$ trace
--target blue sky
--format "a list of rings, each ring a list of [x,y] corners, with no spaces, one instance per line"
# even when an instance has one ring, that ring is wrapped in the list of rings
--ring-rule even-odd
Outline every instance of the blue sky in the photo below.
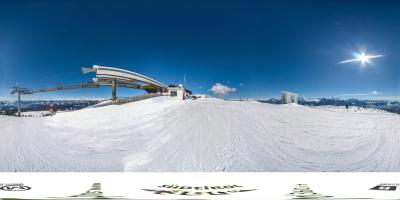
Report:
[[[60,1],[0,1],[0,98],[16,98],[9,95],[10,88],[17,83],[21,86],[34,88],[89,80],[93,76],[80,74],[80,67],[96,64],[123,68],[144,74],[167,84],[177,84],[183,81],[183,75],[186,74],[186,85],[195,92],[212,94],[210,88],[217,83],[236,89],[228,97],[259,98],[279,97],[281,89],[299,93],[303,97],[326,97],[376,99],[392,98],[400,95],[400,1],[303,1],[166,1],[162,0],[124,1]],[[98,89],[74,90],[35,95],[28,98],[110,98],[110,87]],[[353,54],[361,49],[373,54],[381,54],[385,56],[372,60],[371,64],[362,67],[359,63],[337,64],[341,61],[353,58]],[[144,92],[130,89],[118,89],[119,96],[130,96]]]

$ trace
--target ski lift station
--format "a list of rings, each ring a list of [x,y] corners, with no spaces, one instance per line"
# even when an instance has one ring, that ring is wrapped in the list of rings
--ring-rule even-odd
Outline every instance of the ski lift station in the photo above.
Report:
[[[281,99],[283,104],[295,103],[296,105],[298,102],[298,94],[286,91],[282,91],[282,95]]]
[[[70,89],[93,88],[97,88],[101,86],[111,86],[111,100],[109,104],[120,104],[157,96],[167,95],[177,99],[184,100],[188,98],[191,94],[191,91],[186,89],[181,85],[177,86],[171,85],[168,86],[158,81],[141,74],[134,72],[118,68],[95,65],[91,68],[82,67],[82,74],[95,72],[95,77],[90,81],[86,81],[76,85],[62,85],[52,88],[31,89],[20,87],[14,87],[11,94],[18,94],[18,116],[20,116],[21,109],[20,108],[21,95],[26,95],[47,92]],[[124,99],[117,99],[117,87],[122,87],[145,90],[149,94],[145,95],[140,95],[143,97],[139,97]]]

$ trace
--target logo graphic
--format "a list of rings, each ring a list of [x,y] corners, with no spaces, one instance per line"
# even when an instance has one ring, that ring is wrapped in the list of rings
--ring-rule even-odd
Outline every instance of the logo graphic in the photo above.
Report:
[[[66,197],[50,197],[51,199],[58,200],[73,200],[92,199],[108,199],[125,200],[129,200],[128,198],[117,196],[104,196],[102,191],[101,190],[101,184],[99,183],[94,183],[90,189],[83,193],[82,194],[74,195]],[[46,198],[32,199],[33,198],[26,199],[6,198],[0,198],[0,200],[46,200],[50,198]]]
[[[234,185],[214,186],[182,186],[175,184],[171,184],[173,185],[164,185],[158,186],[158,189],[142,189],[145,191],[153,192],[154,194],[165,195],[169,195],[173,194],[178,195],[192,196],[211,195],[227,195],[235,193],[244,192],[254,191],[258,189],[243,189],[243,186]]]
[[[382,183],[378,185],[371,188],[369,189],[372,190],[387,191],[395,191],[399,188],[400,184],[398,183]]]
[[[306,184],[297,184],[293,189],[291,193],[287,194],[287,196],[293,196],[294,199],[323,199],[332,197],[334,196],[327,196],[319,194],[311,190],[309,186]]]
[[[5,184],[0,184],[0,190],[7,191],[26,191],[31,189],[32,188],[21,183],[7,183]]]
[[[291,200],[292,199],[300,199],[327,200],[359,200],[363,199],[365,200],[369,199],[372,200],[375,198],[357,197],[358,198],[351,197],[347,197],[343,198],[343,197],[338,198],[333,196],[328,196],[320,194],[317,193],[310,189],[310,187],[306,184],[297,184],[291,193],[287,194],[287,196],[292,196]],[[376,199],[374,200],[379,200],[377,199]]]

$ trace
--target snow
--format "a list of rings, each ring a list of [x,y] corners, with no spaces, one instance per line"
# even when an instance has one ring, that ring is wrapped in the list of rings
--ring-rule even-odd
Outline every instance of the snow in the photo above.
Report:
[[[0,116],[1,137],[0,144],[0,171],[400,171],[400,134],[400,115],[381,111],[367,109],[360,112],[354,112],[353,108],[347,110],[343,107],[308,107],[297,105],[276,105],[256,102],[236,101],[227,101],[215,99],[203,99],[182,101],[167,97],[158,97],[127,104],[85,109],[73,112],[57,113],[54,117],[23,118]]]

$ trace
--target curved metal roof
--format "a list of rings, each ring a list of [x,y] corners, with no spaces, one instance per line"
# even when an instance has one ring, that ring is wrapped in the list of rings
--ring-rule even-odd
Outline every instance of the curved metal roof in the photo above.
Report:
[[[124,86],[137,88],[141,88],[144,86],[143,85],[139,83],[144,83],[158,87],[162,89],[166,89],[169,87],[168,86],[160,82],[148,77],[138,73],[122,69],[111,67],[101,66],[97,65],[93,65],[93,71],[97,72],[96,73],[96,76],[95,83],[102,85],[109,85],[111,80],[116,80],[119,85]]]

